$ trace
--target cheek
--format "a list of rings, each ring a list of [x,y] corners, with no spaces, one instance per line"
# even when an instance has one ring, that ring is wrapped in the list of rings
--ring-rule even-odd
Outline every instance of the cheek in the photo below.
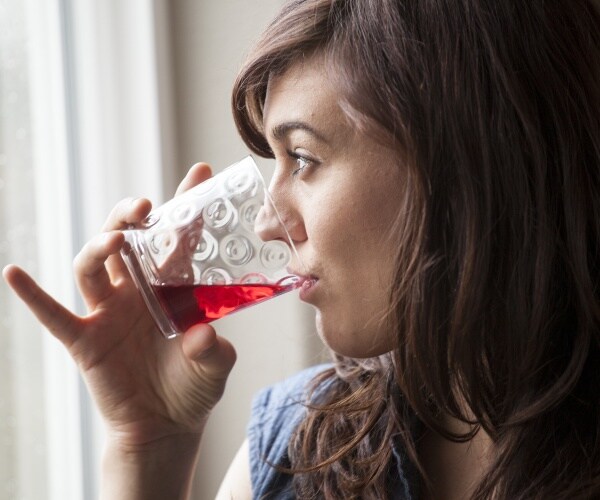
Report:
[[[391,235],[391,231],[396,215],[397,199],[393,196],[382,196],[382,191],[375,189],[366,192],[362,189],[349,192],[336,210],[332,212],[328,220],[323,221],[323,231],[332,236],[330,240],[334,251],[359,269],[366,269],[369,273],[378,275],[382,274],[387,275],[395,253],[395,245]]]
[[[336,331],[335,323],[345,317],[342,323],[348,334],[351,330],[355,335],[349,335],[355,345],[366,352],[380,351],[387,352],[390,343],[386,339],[388,328],[387,316],[390,304],[390,293],[395,273],[396,244],[390,236],[391,227],[396,216],[396,199],[393,194],[389,196],[377,196],[371,193],[386,193],[382,190],[373,191],[355,190],[353,196],[349,196],[344,203],[344,210],[326,220],[322,228],[324,236],[329,234],[327,254],[332,257],[329,262],[335,263],[336,281],[339,287],[335,292],[337,314],[322,318],[323,326]],[[338,335],[346,335],[341,330]]]
[[[314,228],[312,245],[330,281],[328,291],[330,302],[338,311],[337,318],[348,318],[357,325],[365,325],[375,322],[385,314],[389,305],[389,292],[394,274],[395,262],[395,251],[389,233],[390,221],[384,220],[385,213],[379,204],[371,203],[371,197],[367,200],[354,199],[344,203],[344,209],[333,212],[327,217],[321,218]]]

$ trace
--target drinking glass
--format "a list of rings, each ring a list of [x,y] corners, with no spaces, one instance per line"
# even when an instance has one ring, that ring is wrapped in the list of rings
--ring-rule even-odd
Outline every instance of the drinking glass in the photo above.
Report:
[[[264,181],[252,157],[248,156],[209,179],[153,210],[138,228],[123,231],[125,240],[121,253],[136,286],[140,292],[157,326],[165,337],[172,338],[197,323],[207,323],[244,308],[292,290],[299,286],[301,280],[286,269],[293,256],[298,257],[292,241],[270,198]],[[263,241],[253,229],[259,211],[268,203],[281,227],[279,232],[286,240]]]

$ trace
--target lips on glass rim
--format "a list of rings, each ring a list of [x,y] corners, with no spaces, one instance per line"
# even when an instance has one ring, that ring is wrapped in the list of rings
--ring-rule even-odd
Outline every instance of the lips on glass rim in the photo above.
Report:
[[[315,283],[320,279],[316,276],[311,274],[304,274],[297,272],[293,269],[289,268],[286,268],[286,271],[290,274],[294,275],[298,278],[300,285],[302,285],[308,282]]]

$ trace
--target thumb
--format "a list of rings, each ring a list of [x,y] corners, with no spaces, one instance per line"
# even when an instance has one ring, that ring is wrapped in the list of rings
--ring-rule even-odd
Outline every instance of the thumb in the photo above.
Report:
[[[192,327],[183,334],[182,347],[184,353],[186,357],[195,362],[199,363],[206,374],[218,378],[225,378],[232,369],[237,357],[235,350],[232,344],[224,338],[217,335],[215,329],[211,326],[207,324],[200,324]]]

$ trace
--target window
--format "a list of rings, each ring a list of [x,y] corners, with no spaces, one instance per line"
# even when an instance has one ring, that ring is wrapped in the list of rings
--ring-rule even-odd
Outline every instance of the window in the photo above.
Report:
[[[2,286],[0,295],[0,498],[34,499],[44,497],[47,487],[45,471],[47,456],[43,379],[43,357],[41,337],[35,321],[21,308],[15,306],[16,299]],[[24,3],[0,0],[0,263],[17,261],[35,273],[38,267],[35,222],[35,207],[26,193],[31,192],[34,173],[32,165],[31,140],[30,98],[27,34]],[[32,473],[40,480],[34,481],[29,480]]]
[[[167,155],[169,134],[158,125],[169,121],[163,116],[169,107],[158,85],[157,38],[161,33],[153,2],[47,0],[43,2],[0,0],[0,267],[12,262],[22,266],[67,307],[82,313],[72,279],[72,259],[85,240],[98,231],[109,209],[124,195],[143,194],[160,202],[165,190],[172,191],[173,186],[163,174],[162,165],[175,163]],[[102,433],[95,411],[75,367],[60,344],[39,326],[29,312],[2,282],[0,298],[0,499],[39,500],[76,500],[96,498]]]

